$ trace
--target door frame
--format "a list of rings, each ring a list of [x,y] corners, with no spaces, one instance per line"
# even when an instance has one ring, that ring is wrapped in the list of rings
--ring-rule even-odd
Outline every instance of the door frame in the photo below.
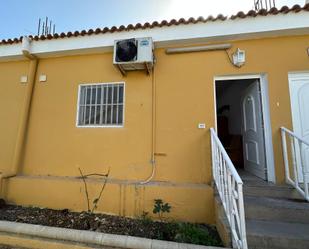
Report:
[[[293,132],[295,131],[295,125],[296,127],[295,121],[293,116],[292,101],[292,85],[295,80],[303,79],[304,77],[308,77],[309,79],[309,71],[294,71],[292,72],[288,72],[288,76],[289,94],[290,99],[291,117],[291,121]]]
[[[231,75],[215,76],[213,82],[214,96],[215,124],[215,128],[217,132],[217,108],[216,101],[217,103],[216,96],[216,81],[231,80],[258,79],[260,83],[261,94],[262,114],[263,118],[264,134],[266,164],[267,172],[267,181],[274,183],[276,182],[275,172],[274,155],[273,145],[272,132],[270,114],[269,103],[268,80],[266,74],[243,74],[239,75]]]

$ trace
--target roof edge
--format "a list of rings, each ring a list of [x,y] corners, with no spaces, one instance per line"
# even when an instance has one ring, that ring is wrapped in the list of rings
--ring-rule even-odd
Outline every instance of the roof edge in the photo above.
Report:
[[[139,23],[135,24],[122,25],[118,27],[115,26],[85,30],[80,31],[56,33],[53,35],[29,36],[30,39],[35,41],[44,40],[60,39],[74,37],[99,34],[112,33],[118,32],[151,29],[161,27],[168,27],[172,26],[192,24],[231,20],[242,19],[250,17],[265,16],[283,14],[287,14],[291,12],[296,13],[303,11],[309,11],[309,3],[308,3],[302,7],[297,4],[290,8],[287,6],[283,6],[282,8],[278,9],[274,7],[269,10],[263,9],[257,11],[251,10],[246,13],[240,11],[236,14],[229,17],[220,14],[215,17],[211,16],[211,15],[206,18],[202,17],[195,18],[191,17],[187,19],[181,18],[179,20],[173,19],[169,21],[165,20],[161,21],[162,22],[155,21],[151,23],[147,22],[143,24]],[[4,39],[0,41],[0,45],[7,45],[20,43],[22,40],[22,36],[18,38],[8,39]]]
[[[216,22],[212,22],[206,25],[202,23],[183,25],[179,25],[171,27],[160,27],[149,29],[143,29],[121,32],[107,33],[89,36],[66,37],[62,39],[56,39],[32,41],[29,49],[30,53],[39,58],[44,58],[74,55],[102,53],[112,51],[115,40],[126,39],[134,37],[152,37],[156,48],[210,43],[227,42],[242,40],[255,39],[283,36],[309,35],[309,11],[298,13],[291,12],[283,15],[270,15],[263,17],[221,21]],[[0,61],[5,61],[20,60],[24,59],[22,53],[22,43],[18,43],[5,46],[0,46]]]

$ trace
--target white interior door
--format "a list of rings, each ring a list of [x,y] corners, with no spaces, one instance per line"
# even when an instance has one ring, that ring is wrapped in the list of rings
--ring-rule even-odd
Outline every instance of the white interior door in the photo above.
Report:
[[[297,74],[293,74],[289,75],[289,84],[290,90],[291,104],[293,127],[293,131],[299,136],[306,141],[309,141],[309,73],[301,73]],[[299,166],[298,171],[298,176],[301,181],[303,181],[303,177],[302,170],[300,166],[303,165],[309,169],[309,148],[306,146],[302,146],[302,159],[300,156],[300,148],[296,147],[296,155],[297,165]]]
[[[244,160],[244,164],[245,170],[257,176],[258,177],[266,180],[267,178],[266,170],[265,149],[264,136],[263,121],[261,101],[259,81],[257,80],[249,85],[243,94],[242,99],[242,128],[243,142]]]

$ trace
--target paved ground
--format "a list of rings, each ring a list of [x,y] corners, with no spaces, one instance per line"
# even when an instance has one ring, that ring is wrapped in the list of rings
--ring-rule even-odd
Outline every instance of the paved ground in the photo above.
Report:
[[[19,247],[14,247],[2,245],[0,245],[0,249],[28,249],[30,248],[21,247],[23,248]],[[109,247],[105,247],[103,248],[102,246],[102,249],[120,249],[122,248],[118,248],[112,247],[114,248]],[[88,248],[91,249],[97,249],[97,247],[94,248],[90,247]],[[72,246],[73,248],[73,245]]]

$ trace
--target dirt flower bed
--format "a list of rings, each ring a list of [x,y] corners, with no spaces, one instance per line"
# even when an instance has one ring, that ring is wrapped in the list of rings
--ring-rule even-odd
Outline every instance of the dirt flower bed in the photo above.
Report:
[[[148,216],[144,216],[139,219],[135,219],[109,215],[83,212],[71,212],[67,209],[63,210],[42,209],[40,208],[16,206],[12,205],[6,205],[0,209],[0,220],[12,221],[17,222],[33,224],[82,230],[87,230],[122,235],[127,235],[155,239],[213,246],[221,246],[222,244],[215,228],[211,226],[203,224],[197,224],[173,222],[164,222],[152,221]]]
[[[4,245],[0,245],[0,249],[26,249],[28,248],[24,248],[12,246]]]

